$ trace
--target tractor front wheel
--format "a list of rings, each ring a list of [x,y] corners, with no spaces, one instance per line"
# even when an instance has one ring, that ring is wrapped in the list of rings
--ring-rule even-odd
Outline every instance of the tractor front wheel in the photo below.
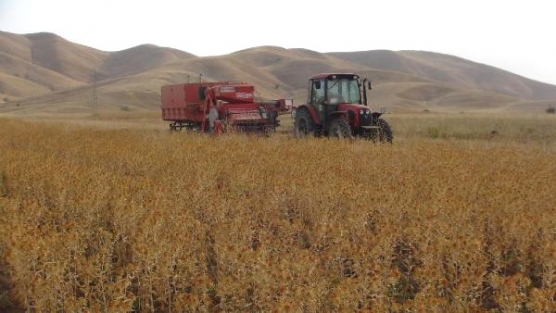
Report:
[[[295,117],[295,137],[300,138],[306,137],[315,133],[315,125],[313,120],[309,112],[305,109],[299,109]]]
[[[333,120],[330,126],[329,133],[329,137],[337,138],[342,139],[352,139],[353,137],[349,123],[345,120],[341,118],[336,118],[338,119]]]
[[[380,118],[376,121],[376,126],[378,126],[378,129],[371,130],[368,134],[367,138],[371,140],[376,142],[376,141],[392,143],[394,138],[392,129],[386,121]]]

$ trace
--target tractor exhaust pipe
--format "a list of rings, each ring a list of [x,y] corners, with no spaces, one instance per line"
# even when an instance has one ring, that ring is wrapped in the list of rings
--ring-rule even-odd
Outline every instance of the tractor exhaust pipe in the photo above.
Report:
[[[372,90],[371,82],[366,76],[363,80],[363,96],[363,104],[368,107],[367,90],[367,86],[369,90]]]

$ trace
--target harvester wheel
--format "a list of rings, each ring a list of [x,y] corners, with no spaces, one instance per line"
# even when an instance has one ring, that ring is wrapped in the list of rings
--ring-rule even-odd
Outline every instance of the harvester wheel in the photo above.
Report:
[[[171,133],[172,132],[181,131],[182,128],[180,124],[173,122],[175,123],[170,123],[169,125]]]
[[[349,123],[345,120],[341,118],[335,118],[337,119],[333,120],[330,126],[329,133],[329,137],[343,139],[352,139],[353,137]]]
[[[275,131],[276,130],[274,126],[270,125],[264,125],[262,131],[264,137],[270,137]]]
[[[392,143],[394,138],[392,129],[386,121],[380,118],[379,118],[377,122],[378,129],[374,130],[370,133],[369,139],[376,141]]]
[[[315,133],[315,127],[314,122],[308,111],[305,109],[299,109],[295,117],[295,137],[300,138],[306,137]]]

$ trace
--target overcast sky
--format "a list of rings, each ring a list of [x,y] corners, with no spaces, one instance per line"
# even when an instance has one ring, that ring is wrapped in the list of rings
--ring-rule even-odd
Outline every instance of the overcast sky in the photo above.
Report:
[[[290,1],[242,0],[159,0],[155,1],[137,0],[132,1],[114,0],[0,0],[0,30],[20,34],[39,32],[52,32],[70,41],[105,51],[116,51],[147,43],[174,48],[200,56],[222,55],[248,48],[269,45],[291,48],[304,48],[320,52],[363,51],[380,49],[395,50],[422,50],[449,54],[501,68],[535,80],[556,84],[556,1],[552,0],[305,0]]]

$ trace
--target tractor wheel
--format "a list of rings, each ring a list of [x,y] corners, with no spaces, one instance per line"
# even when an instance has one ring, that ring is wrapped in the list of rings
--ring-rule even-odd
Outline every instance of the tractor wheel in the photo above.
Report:
[[[394,140],[394,134],[392,130],[386,121],[380,118],[379,117],[377,124],[378,127],[380,127],[378,130],[378,140],[381,142],[387,142],[392,143],[392,140]]]
[[[171,133],[172,132],[180,132],[182,130],[183,126],[181,124],[177,123],[174,122],[169,125]]]
[[[300,109],[297,113],[295,117],[295,127],[294,129],[296,138],[301,138],[309,136],[314,134],[315,130],[315,125],[313,120],[309,112],[305,109]]]
[[[345,120],[341,118],[336,118],[338,119],[333,120],[330,126],[329,133],[328,132],[329,137],[343,139],[352,139],[353,137],[349,123]]]
[[[264,137],[270,137],[276,130],[274,126],[272,125],[264,125],[261,132]]]

